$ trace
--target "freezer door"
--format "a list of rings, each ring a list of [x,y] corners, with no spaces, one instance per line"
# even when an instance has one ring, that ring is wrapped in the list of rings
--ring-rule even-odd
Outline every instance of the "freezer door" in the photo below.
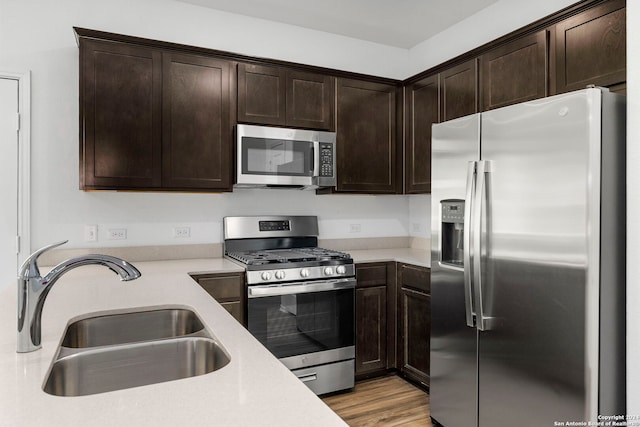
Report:
[[[528,427],[553,426],[554,422],[587,421],[594,412],[593,388],[597,386],[597,299],[593,310],[594,291],[597,295],[599,214],[600,114],[600,91],[593,89],[543,99],[483,113],[482,120],[481,158],[486,162],[485,184],[478,194],[482,201],[481,285],[483,312],[477,314],[483,318],[484,330],[479,332],[479,427],[513,426]]]
[[[480,115],[473,115],[434,125],[432,136],[432,185],[431,204],[432,208],[431,295],[432,313],[430,383],[430,404],[431,416],[443,426],[452,427],[476,426],[477,419],[477,379],[476,375],[477,357],[477,330],[472,326],[467,326],[463,265],[457,262],[464,237],[459,221],[460,209],[467,194],[466,187],[469,163],[479,160],[479,145]],[[442,246],[453,245],[454,256],[442,258]],[[443,221],[451,234],[450,239],[443,238]],[[443,218],[443,206],[449,210],[451,220]]]

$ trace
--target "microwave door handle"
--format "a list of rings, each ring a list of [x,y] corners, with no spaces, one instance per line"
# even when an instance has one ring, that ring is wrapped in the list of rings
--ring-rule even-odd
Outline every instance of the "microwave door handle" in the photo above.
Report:
[[[319,141],[313,141],[312,144],[312,168],[311,172],[313,177],[318,177],[320,174],[320,146]]]

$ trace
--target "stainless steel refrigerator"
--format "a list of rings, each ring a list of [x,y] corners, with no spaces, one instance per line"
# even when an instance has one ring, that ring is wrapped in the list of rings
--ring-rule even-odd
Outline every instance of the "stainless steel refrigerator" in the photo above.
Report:
[[[607,89],[590,88],[468,116],[432,126],[432,242],[431,293],[432,311],[430,401],[432,419],[444,427],[547,427],[570,421],[598,421],[598,415],[623,415],[625,404],[625,97],[609,93]]]

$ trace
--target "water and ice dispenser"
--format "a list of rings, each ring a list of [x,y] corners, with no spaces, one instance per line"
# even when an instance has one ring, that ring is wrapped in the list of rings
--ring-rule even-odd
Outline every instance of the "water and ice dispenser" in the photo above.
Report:
[[[463,267],[464,217],[464,200],[452,199],[441,201],[441,228],[442,232],[441,243],[441,263],[448,264],[457,267]]]

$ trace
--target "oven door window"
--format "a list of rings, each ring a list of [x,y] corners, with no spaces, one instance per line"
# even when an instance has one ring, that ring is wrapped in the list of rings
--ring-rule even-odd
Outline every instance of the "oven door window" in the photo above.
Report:
[[[354,345],[354,289],[338,290],[248,299],[248,330],[278,358],[282,358],[321,351],[330,350]]]
[[[314,163],[313,146],[312,142],[248,137],[243,137],[241,142],[242,146],[242,174],[261,175],[313,176]]]

